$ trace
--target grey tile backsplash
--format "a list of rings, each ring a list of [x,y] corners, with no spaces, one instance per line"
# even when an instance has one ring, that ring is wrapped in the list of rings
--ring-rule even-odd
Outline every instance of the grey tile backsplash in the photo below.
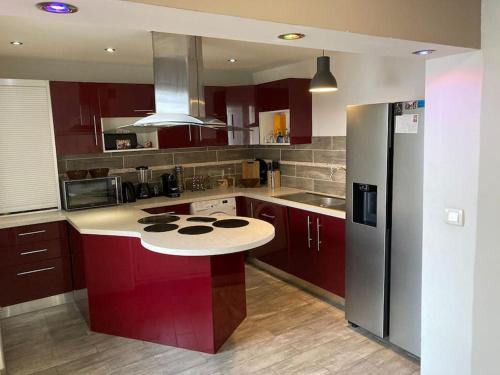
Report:
[[[121,176],[124,181],[137,182],[137,174],[134,169],[138,166],[145,165],[150,166],[153,170],[153,181],[159,181],[162,173],[171,172],[174,165],[183,165],[185,178],[195,175],[205,175],[215,178],[222,176],[235,176],[237,181],[241,176],[241,161],[246,159],[259,158],[266,160],[281,160],[282,186],[291,187],[345,197],[345,137],[313,137],[311,144],[304,145],[278,146],[260,145],[248,146],[204,147],[193,148],[158,150],[149,150],[125,153],[105,153],[85,155],[77,155],[58,157],[59,174],[63,174],[66,170],[77,169],[86,169],[104,167],[110,168],[112,174]]]

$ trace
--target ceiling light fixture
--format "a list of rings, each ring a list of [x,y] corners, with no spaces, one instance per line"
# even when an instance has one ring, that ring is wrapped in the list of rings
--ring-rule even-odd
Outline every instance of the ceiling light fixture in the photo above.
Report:
[[[19,41],[11,41],[10,44],[13,45],[18,46],[23,45],[23,42]]]
[[[66,14],[75,13],[79,10],[78,9],[77,7],[70,4],[59,2],[42,2],[37,4],[37,7],[42,10],[46,12],[60,14]]]
[[[309,91],[322,93],[323,92],[333,92],[338,90],[336,78],[333,75],[330,70],[330,57],[324,55],[324,49],[323,51],[323,56],[317,57],[317,71],[310,83]]]
[[[105,47],[105,51],[109,53],[113,53],[116,52],[116,49],[111,47],[107,47],[106,49]]]
[[[229,58],[227,61],[231,63],[236,63],[237,61],[237,59],[235,58]]]
[[[420,50],[412,52],[412,54],[420,56],[424,56],[432,54],[432,53],[436,51],[432,49],[423,49],[425,50]]]
[[[299,33],[286,33],[278,36],[278,38],[289,41],[291,40],[295,40],[300,39],[305,37],[305,34]]]

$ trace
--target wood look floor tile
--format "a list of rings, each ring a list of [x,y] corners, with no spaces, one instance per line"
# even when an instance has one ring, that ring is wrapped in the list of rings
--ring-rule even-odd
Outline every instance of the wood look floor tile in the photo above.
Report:
[[[92,332],[88,328],[86,321],[74,304],[67,304],[2,320],[0,324],[2,328],[6,361],[9,374],[43,374],[47,375],[82,374],[98,375],[102,374],[201,375],[324,375],[329,374],[344,375],[348,374],[393,375],[420,375],[419,367],[416,362],[395,352],[386,346],[350,328],[344,318],[344,312],[295,287],[248,265],[246,269],[247,295],[247,317],[215,356],[167,346]]]

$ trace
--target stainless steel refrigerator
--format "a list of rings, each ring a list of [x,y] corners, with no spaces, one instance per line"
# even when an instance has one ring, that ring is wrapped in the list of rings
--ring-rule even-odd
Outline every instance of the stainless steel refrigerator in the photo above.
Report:
[[[421,335],[420,330],[421,306],[423,165],[424,127],[424,100],[406,102],[350,106],[347,110],[347,168],[346,317],[348,321],[386,339],[416,356],[420,356]]]

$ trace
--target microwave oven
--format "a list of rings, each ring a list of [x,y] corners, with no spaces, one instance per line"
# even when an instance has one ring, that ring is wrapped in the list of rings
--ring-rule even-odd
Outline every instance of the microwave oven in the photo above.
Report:
[[[74,180],[60,179],[61,201],[64,209],[69,211],[83,209],[117,205],[122,202],[121,191],[121,178],[117,176],[108,176],[110,177],[93,178]]]

